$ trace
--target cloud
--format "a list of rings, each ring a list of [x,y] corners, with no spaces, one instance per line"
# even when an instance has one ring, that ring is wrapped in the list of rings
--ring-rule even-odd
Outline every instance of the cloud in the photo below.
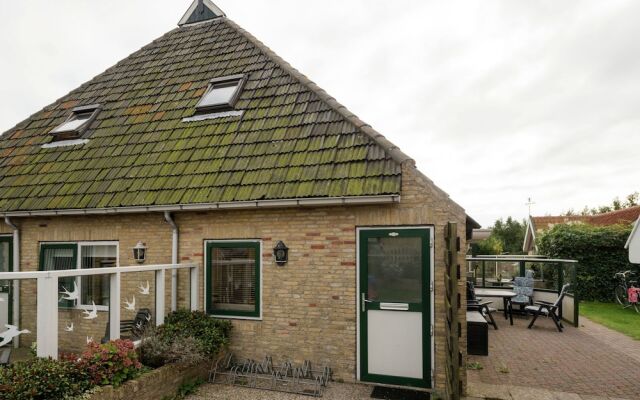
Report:
[[[531,196],[536,203],[533,213],[544,214],[598,205],[640,189],[640,169],[637,162],[640,145],[640,119],[636,110],[640,100],[640,27],[636,17],[640,12],[640,3],[632,0],[590,1],[462,1],[364,0],[309,2],[290,0],[217,0],[226,13],[417,160],[418,167],[485,226],[508,214],[522,219],[527,214],[526,199]],[[174,27],[190,2],[186,0],[83,2],[69,0],[23,2],[1,2],[0,14],[8,16],[0,27],[0,50],[4,60],[0,65],[0,132],[5,130]]]

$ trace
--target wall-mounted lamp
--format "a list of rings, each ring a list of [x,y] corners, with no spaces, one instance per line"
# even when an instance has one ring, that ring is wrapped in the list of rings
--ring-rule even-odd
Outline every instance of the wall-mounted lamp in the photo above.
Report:
[[[275,261],[278,266],[282,266],[287,263],[288,259],[288,248],[282,241],[278,241],[275,247],[274,248],[274,253]]]
[[[135,261],[141,264],[145,262],[146,256],[146,252],[147,248],[144,243],[143,244],[140,240],[133,249],[133,253]]]

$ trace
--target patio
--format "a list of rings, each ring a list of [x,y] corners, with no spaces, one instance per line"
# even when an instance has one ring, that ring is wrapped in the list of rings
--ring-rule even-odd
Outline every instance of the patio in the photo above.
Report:
[[[527,329],[528,320],[520,316],[514,318],[514,325],[500,317],[496,319],[500,330],[489,330],[489,356],[469,356],[468,363],[478,363],[484,368],[477,370],[468,370],[469,395],[477,397],[509,399],[515,398],[508,388],[529,387],[568,394],[564,398],[602,399],[607,397],[626,399],[637,398],[640,381],[638,366],[640,362],[640,343],[625,336],[581,317],[579,329],[567,324],[563,333],[558,333],[550,319],[540,318],[533,329]]]

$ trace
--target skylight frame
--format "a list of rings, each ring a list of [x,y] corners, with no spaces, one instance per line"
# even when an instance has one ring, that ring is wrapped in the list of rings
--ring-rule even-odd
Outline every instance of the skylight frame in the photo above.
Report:
[[[214,113],[230,111],[234,110],[235,105],[237,102],[247,80],[247,76],[244,74],[239,74],[211,79],[207,89],[199,101],[196,105],[196,115],[214,114]],[[235,90],[227,102],[212,104],[203,104],[206,98],[210,95],[213,90],[224,88],[231,86],[235,82]]]
[[[81,139],[86,132],[91,124],[95,119],[98,113],[101,109],[101,105],[97,104],[92,104],[94,105],[80,106],[72,109],[72,112],[64,122],[50,131],[49,134],[53,136],[53,142],[67,140]],[[77,126],[67,129],[61,129],[69,124],[80,119],[81,116],[84,122]]]

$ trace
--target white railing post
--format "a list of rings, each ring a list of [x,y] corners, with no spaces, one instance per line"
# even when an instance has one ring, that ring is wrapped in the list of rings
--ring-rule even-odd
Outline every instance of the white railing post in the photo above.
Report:
[[[199,306],[198,301],[199,295],[198,274],[198,270],[197,266],[190,269],[190,305],[191,311],[197,311]]]
[[[156,314],[156,326],[160,326],[164,323],[165,313],[165,269],[155,270],[155,292],[156,300],[155,298],[156,308],[155,312]]]
[[[48,276],[37,278],[37,357],[50,357],[54,359],[58,358],[58,276]]]
[[[120,298],[121,274],[119,273],[109,274],[110,284],[109,317],[109,340],[115,340],[120,338]]]

